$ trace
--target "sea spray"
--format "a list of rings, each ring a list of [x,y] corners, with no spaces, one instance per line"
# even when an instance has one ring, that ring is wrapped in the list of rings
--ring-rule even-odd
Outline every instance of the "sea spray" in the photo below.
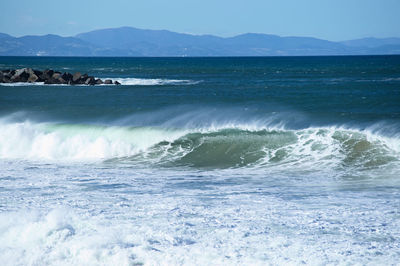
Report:
[[[0,123],[0,157],[4,159],[14,158],[40,160],[106,160],[115,159],[126,162],[177,166],[182,165],[198,167],[215,167],[219,168],[261,166],[267,167],[282,164],[294,166],[299,165],[310,167],[336,167],[340,166],[359,167],[377,167],[399,159],[399,148],[392,144],[395,140],[366,131],[338,128],[309,128],[298,130],[286,130],[279,128],[257,128],[253,126],[225,124],[218,126],[214,124],[209,128],[191,128],[131,127],[78,124],[38,123],[26,121],[17,123]]]

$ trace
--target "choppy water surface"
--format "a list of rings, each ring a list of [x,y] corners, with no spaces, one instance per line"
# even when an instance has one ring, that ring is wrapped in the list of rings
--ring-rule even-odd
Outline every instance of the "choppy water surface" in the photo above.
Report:
[[[209,58],[0,58],[0,69],[24,67],[86,72],[100,78],[107,77],[121,81],[122,86],[70,86],[18,84],[0,85],[0,260],[6,265],[111,265],[194,265],[232,264],[236,265],[295,264],[397,264],[400,254],[400,56],[379,57]]]

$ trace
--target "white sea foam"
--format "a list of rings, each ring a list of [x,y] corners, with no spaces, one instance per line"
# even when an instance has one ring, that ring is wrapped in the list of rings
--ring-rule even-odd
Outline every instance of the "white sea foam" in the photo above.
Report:
[[[109,79],[116,80],[122,84],[120,85],[127,85],[148,86],[169,85],[191,85],[199,83],[199,81],[188,80],[168,79],[160,79],[140,78],[111,78]],[[104,80],[108,78],[103,79]]]
[[[358,130],[336,127],[322,127],[297,130],[290,130],[280,127],[257,125],[257,122],[247,124],[230,122],[218,124],[213,123],[205,127],[189,127],[190,124],[182,128],[164,127],[101,126],[80,124],[38,123],[28,121],[18,122],[12,122],[4,118],[0,123],[0,158],[7,159],[30,159],[34,160],[85,161],[127,158],[131,161],[133,156],[145,164],[154,163],[163,163],[175,161],[195,166],[233,167],[251,165],[261,167],[279,167],[282,163],[286,168],[290,165],[296,168],[320,170],[339,166],[348,161],[353,166],[378,166],[399,159],[400,149],[400,140],[396,137],[389,138],[379,135],[370,130]]]
[[[192,85],[200,83],[197,81],[189,80],[167,79],[133,78],[120,78],[100,78],[103,80],[110,79],[114,81],[118,81],[121,85],[142,86],[151,86],[172,85]],[[44,84],[44,82],[36,82],[32,83],[24,82],[17,82],[15,83],[0,83],[0,86],[44,86],[42,85],[49,86],[72,86],[67,84]],[[85,85],[73,85],[76,86],[87,86]],[[105,85],[104,83],[100,85]]]
[[[150,147],[162,141],[172,141],[186,133],[183,131],[179,132],[146,128],[101,127],[97,126],[73,125],[54,125],[46,123],[32,123],[26,120],[25,122],[8,124],[0,123],[0,158],[51,159],[55,160],[59,159],[64,160],[85,160],[102,159],[131,156]]]
[[[57,175],[57,170],[38,165],[40,172],[13,164],[2,168],[6,170],[12,166],[14,173],[30,177],[26,180],[2,181],[2,185],[14,192],[4,192],[3,199],[8,200],[7,211],[0,212],[0,260],[5,265],[118,265],[142,264],[147,265],[255,265],[309,264],[313,265],[330,264],[396,264],[398,259],[398,244],[396,240],[400,226],[396,207],[400,203],[398,197],[391,200],[374,198],[371,192],[365,197],[339,191],[337,182],[330,187],[326,179],[316,176],[310,179],[272,178],[252,171],[251,176],[241,180],[237,171],[222,171],[218,173],[174,172],[144,172],[139,169],[97,169],[76,165],[62,167],[62,175]],[[380,197],[391,195],[380,190]],[[84,173],[91,175],[85,178]]]
[[[36,82],[32,83],[24,82],[16,82],[14,83],[0,83],[0,86],[41,86],[45,85],[44,82]]]

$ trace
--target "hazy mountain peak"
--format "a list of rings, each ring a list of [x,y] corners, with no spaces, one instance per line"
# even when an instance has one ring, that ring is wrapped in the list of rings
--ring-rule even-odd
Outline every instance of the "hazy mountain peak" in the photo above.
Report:
[[[341,42],[335,42],[309,37],[298,37],[294,36],[282,37],[275,35],[256,33],[248,33],[226,38],[210,35],[196,35],[174,32],[166,30],[156,30],[140,29],[131,27],[100,29],[78,34],[73,37],[64,37],[52,34],[41,36],[25,36],[16,38],[6,34],[0,34],[0,55],[41,55],[90,56],[254,56],[297,55],[350,55],[373,54],[400,54],[400,38],[366,38]]]

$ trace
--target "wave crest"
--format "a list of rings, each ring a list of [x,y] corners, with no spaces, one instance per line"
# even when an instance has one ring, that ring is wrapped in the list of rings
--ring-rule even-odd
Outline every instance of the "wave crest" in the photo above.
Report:
[[[341,167],[374,168],[399,160],[399,139],[390,139],[364,131],[336,128],[310,128],[298,130],[273,129],[245,129],[238,127],[189,129],[170,129],[151,127],[100,126],[75,124],[58,124],[22,122],[18,123],[0,123],[0,158],[7,159],[62,160],[104,160],[111,162],[134,164],[154,164],[164,166],[180,166],[221,168],[244,167],[267,167],[286,166],[313,169],[322,169],[326,167]]]

